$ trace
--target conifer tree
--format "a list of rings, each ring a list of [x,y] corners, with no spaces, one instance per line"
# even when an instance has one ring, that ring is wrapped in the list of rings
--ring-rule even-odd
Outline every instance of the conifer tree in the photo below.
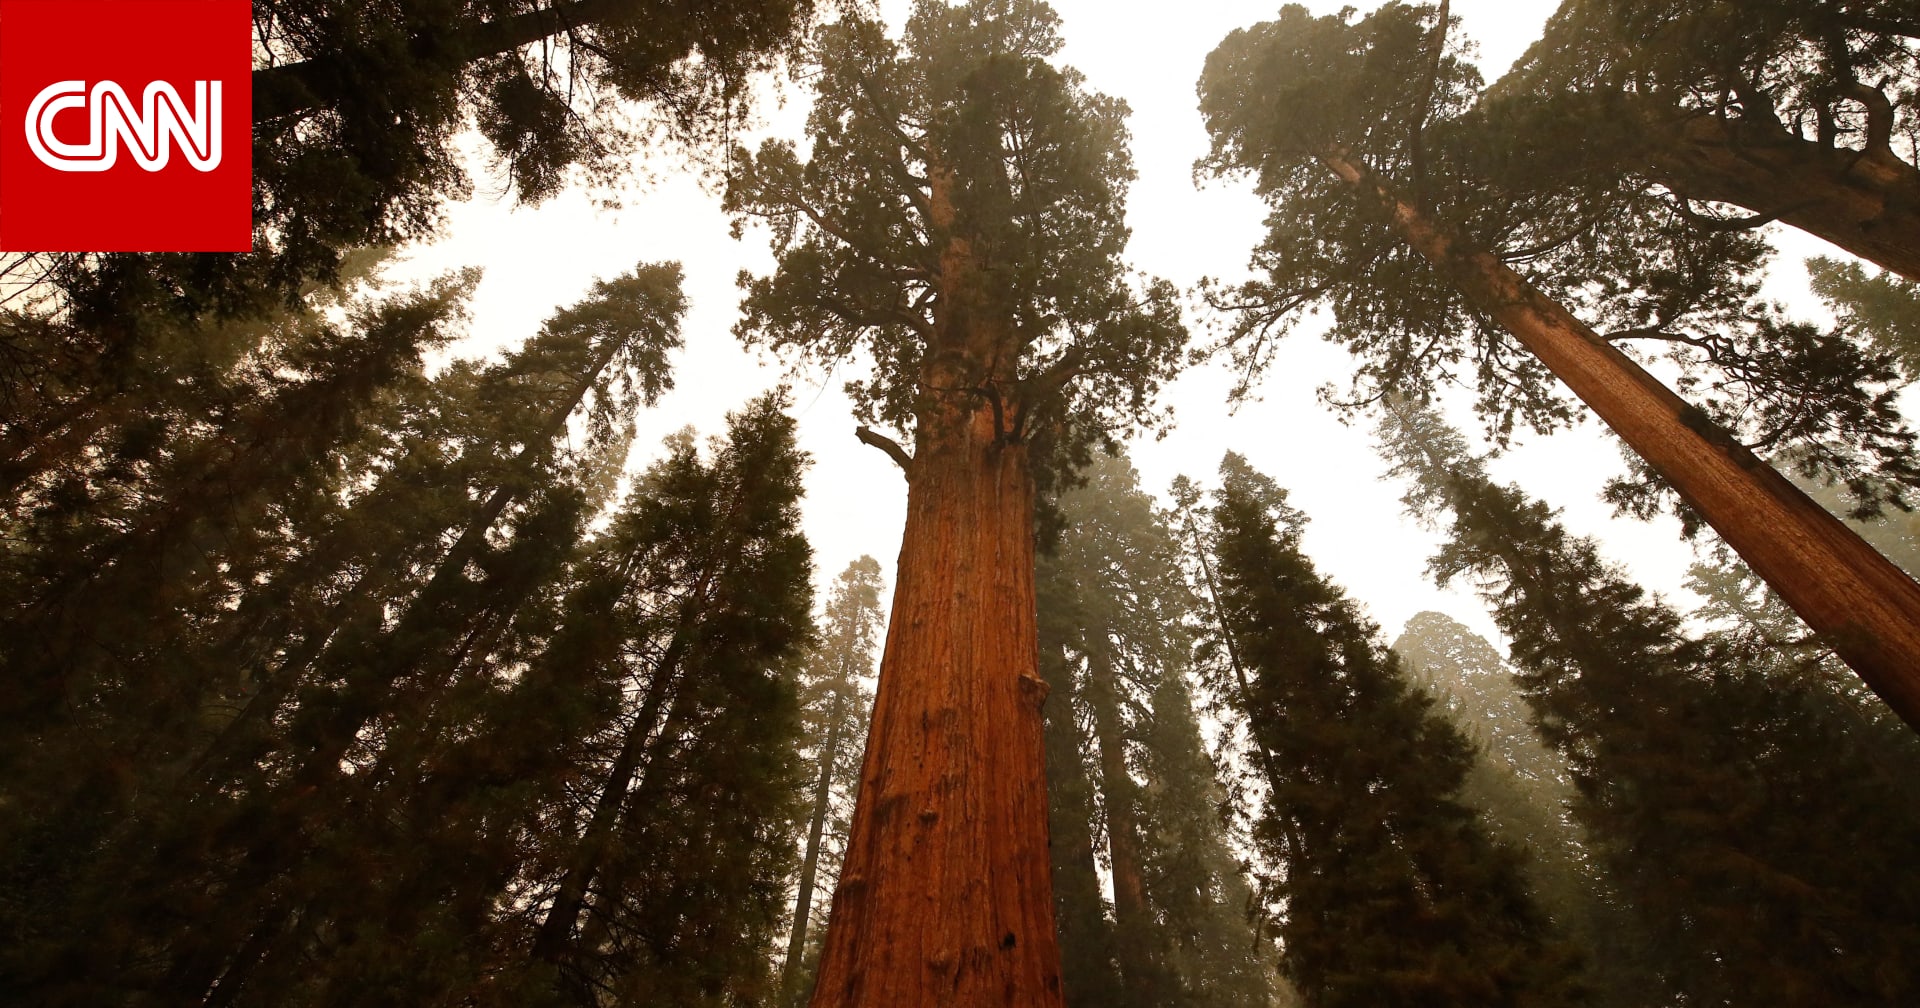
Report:
[[[59,870],[40,870],[31,895],[73,907],[38,946],[52,972],[83,961],[91,983],[145,985],[178,998],[230,998],[254,968],[274,968],[283,948],[304,948],[339,875],[327,852],[352,860],[381,810],[366,794],[415,768],[393,764],[469,667],[510,633],[518,607],[556,577],[625,451],[631,410],[663,389],[679,308],[675,269],[648,267],[602,288],[498,366],[455,363],[428,385],[397,358],[354,381],[293,382],[285,410],[245,452],[183,453],[172,513],[151,507],[171,524],[136,524],[124,538],[102,537],[107,569],[53,604],[99,603],[95,592],[153,586],[146,551],[179,548],[153,536],[212,526],[210,549],[228,528],[237,548],[170,574],[192,589],[130,600],[131,630],[110,668],[127,686],[86,682],[85,735],[49,732],[33,759],[51,768],[61,751],[94,752],[95,767],[68,783],[37,774],[44,817],[7,839],[11,848],[47,852]],[[578,450],[559,450],[571,413],[585,405]],[[248,466],[262,466],[250,496],[231,497]],[[75,609],[59,618],[79,627],[94,617]],[[34,652],[9,649],[10,662],[34,658]]]
[[[838,873],[858,777],[872,697],[861,681],[873,674],[882,627],[880,567],[871,556],[862,556],[847,567],[836,580],[824,611],[821,642],[809,654],[802,699],[808,741],[814,751],[815,772],[809,802],[795,908],[782,975],[784,999],[797,1004],[810,991],[812,970],[817,964],[819,929],[812,929],[816,888],[829,892]]]
[[[1201,84],[1203,113],[1214,136],[1211,170],[1250,173],[1274,210],[1255,264],[1269,275],[1240,289],[1236,341],[1252,362],[1302,306],[1330,303],[1337,337],[1360,352],[1369,399],[1392,392],[1416,396],[1469,364],[1500,437],[1520,418],[1544,429],[1568,419],[1566,404],[1546,392],[1546,374],[1559,377],[1809,622],[1911,725],[1920,723],[1920,588],[1753,454],[1753,445],[1800,451],[1804,471],[1846,479],[1857,490],[1882,482],[1894,501],[1917,476],[1912,439],[1882,385],[1892,373],[1845,339],[1785,322],[1752,303],[1747,285],[1762,249],[1728,231],[1699,236],[1670,207],[1637,201],[1566,204],[1559,192],[1526,191],[1479,167],[1502,152],[1457,141],[1478,90],[1478,74],[1446,47],[1447,10],[1391,3],[1353,24],[1347,14],[1317,18],[1290,4],[1275,21],[1234,33],[1211,55]],[[1703,407],[1681,399],[1611,341],[1634,337],[1701,350],[1681,388],[1705,384],[1715,395]],[[1617,329],[1609,339],[1572,313],[1570,305]]]
[[[1246,709],[1238,710],[1272,760],[1273,775],[1254,834],[1271,877],[1268,899],[1284,906],[1280,928],[1285,970],[1307,1005],[1440,1004],[1572,1004],[1583,999],[1576,958],[1528,896],[1515,851],[1489,838],[1459,797],[1471,766],[1472,746],[1410,683],[1355,604],[1317,572],[1299,548],[1304,516],[1286,504],[1285,492],[1233,454],[1227,455],[1206,541],[1217,577],[1222,631],[1231,636],[1249,679]]]
[[[1075,900],[1093,900],[1092,906],[1060,900],[1063,916],[1077,929],[1062,928],[1063,958],[1080,972],[1066,974],[1068,998],[1081,1002],[1077,981],[1118,1005],[1270,1005],[1276,995],[1269,948],[1257,943],[1251,923],[1249,886],[1228,846],[1220,812],[1226,798],[1202,745],[1189,690],[1195,602],[1180,565],[1181,548],[1123,456],[1097,455],[1085,474],[1085,485],[1065,491],[1056,502],[1062,529],[1038,567],[1042,646],[1062,663],[1056,702],[1061,752],[1048,757],[1068,785],[1054,799],[1058,817],[1097,812],[1114,892],[1110,929],[1077,832],[1065,853],[1079,864],[1056,859],[1056,878],[1066,870]]]
[[[1576,795],[1564,758],[1544,746],[1532,730],[1530,709],[1512,671],[1490,643],[1442,613],[1424,612],[1413,617],[1391,647],[1413,679],[1433,697],[1480,752],[1461,789],[1461,799],[1484,815],[1490,834],[1526,855],[1524,870],[1534,899],[1581,953],[1594,1004],[1624,1008],[1645,1004],[1649,992],[1662,988],[1649,935],[1594,862],[1583,829],[1571,817]]]
[[[48,275],[75,324],[75,352],[99,339],[98,352],[65,363],[86,367],[92,385],[127,380],[112,342],[145,339],[169,318],[254,314],[312,281],[331,282],[347,249],[426,238],[440,225],[444,203],[471,192],[456,137],[472,121],[486,139],[493,164],[521,201],[539,202],[581,176],[604,182],[620,176],[646,142],[672,139],[704,148],[723,136],[746,100],[746,78],[787,54],[813,16],[812,1],[623,0],[392,0],[375,8],[332,0],[287,0],[254,8],[255,69],[252,80],[255,251],[240,255],[198,253],[8,256],[8,272]]]
[[[1432,562],[1436,577],[1473,576],[1510,640],[1537,732],[1566,758],[1579,794],[1578,815],[1609,878],[1644,920],[1672,996],[1701,1004],[1896,1004],[1910,999],[1917,978],[1905,953],[1915,939],[1916,876],[1906,863],[1920,830],[1913,797],[1920,743],[1886,717],[1862,721],[1858,702],[1817,677],[1781,674],[1777,653],[1763,657],[1731,640],[1686,635],[1678,612],[1645,594],[1602,560],[1592,542],[1569,535],[1546,507],[1512,487],[1496,486],[1460,438],[1427,412],[1403,407],[1383,427],[1383,439],[1398,472],[1414,481],[1406,502],[1418,512],[1451,514],[1451,541]]]
[[[1063,451],[1137,421],[1185,343],[1170,285],[1131,282],[1122,265],[1122,198],[1130,177],[1121,103],[1086,91],[1080,75],[1047,62],[1060,46],[1057,17],[1035,0],[980,0],[962,5],[918,2],[897,42],[875,21],[851,15],[818,32],[807,158],[784,141],[739,154],[729,198],[740,217],[770,222],[780,265],[771,277],[747,278],[743,337],[821,362],[870,353],[875,371],[849,385],[863,420],[912,433],[912,452],[870,428],[860,434],[899,462],[908,482],[907,525],[858,802],[812,1004],[840,1006],[1008,999],[1035,1006],[1060,1004],[1059,961],[1047,875],[1046,816],[1032,573],[1034,481],[1030,440],[1055,429],[1077,431]]]

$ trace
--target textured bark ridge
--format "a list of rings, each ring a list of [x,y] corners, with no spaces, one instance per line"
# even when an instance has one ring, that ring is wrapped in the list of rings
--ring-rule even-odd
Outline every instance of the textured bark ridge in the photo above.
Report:
[[[1465,242],[1397,195],[1366,167],[1341,150],[1322,157],[1327,167],[1390,216],[1401,237],[1546,365],[1682,495],[1725,540],[1900,717],[1920,731],[1920,586],[1779,474],[1553,300],[1545,296],[1492,255]]]
[[[996,414],[973,392],[933,392],[937,405],[923,412],[909,479],[908,508],[893,606],[850,842],[834,900],[812,1005],[816,1008],[931,1008],[937,1006],[1059,1006],[1062,1001],[1051,892],[1040,706],[1046,691],[1038,677],[1033,577],[1032,484],[1025,445],[1000,434]]]
[[[1653,177],[1691,199],[1732,203],[1792,225],[1911,280],[1920,281],[1920,170],[1901,160],[1876,136],[1867,151],[1831,147],[1797,136],[1778,125],[1697,115],[1677,127],[1655,126],[1647,135],[1665,139],[1653,148],[1648,159]]]

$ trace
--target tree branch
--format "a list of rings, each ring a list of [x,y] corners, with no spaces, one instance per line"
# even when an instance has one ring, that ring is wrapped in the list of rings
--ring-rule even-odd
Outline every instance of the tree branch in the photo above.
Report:
[[[1431,110],[1438,77],[1443,61],[1444,49],[1450,15],[1450,0],[1441,0],[1437,12],[1436,21],[1429,44],[1432,51],[1432,58],[1419,100],[1419,107],[1415,109],[1409,140],[1409,153],[1413,182],[1416,187],[1424,184],[1425,166],[1422,134]]]
[[[911,477],[913,458],[900,444],[888,437],[874,431],[866,425],[860,425],[856,430],[856,436],[859,441],[880,450],[889,456],[900,468],[905,476]]]
[[[1676,193],[1674,208],[1679,215],[1704,230],[1722,232],[1753,230],[1775,221],[1786,215],[1812,207],[1817,201],[1802,201],[1786,205],[1771,212],[1743,218],[1728,219],[1706,216],[1692,209],[1690,198]]]
[[[1859,102],[1865,109],[1868,117],[1864,150],[1870,154],[1892,155],[1891,140],[1894,116],[1891,101],[1882,89],[1855,81],[1839,89],[1840,96]]]

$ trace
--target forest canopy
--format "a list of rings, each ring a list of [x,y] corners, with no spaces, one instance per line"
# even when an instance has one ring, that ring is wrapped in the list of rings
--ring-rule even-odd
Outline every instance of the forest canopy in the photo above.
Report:
[[[384,0],[253,4],[253,252],[0,252],[0,990],[45,1006],[933,1008],[1906,1006],[1920,998],[1920,488],[1920,20],[1902,0],[1254,3],[1143,11],[1085,0]]]

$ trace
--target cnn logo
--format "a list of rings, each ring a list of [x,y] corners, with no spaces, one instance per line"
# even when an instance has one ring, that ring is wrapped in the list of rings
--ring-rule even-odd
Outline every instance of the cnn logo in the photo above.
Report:
[[[119,83],[104,80],[88,88],[84,81],[71,80],[52,84],[35,96],[26,114],[26,138],[31,151],[45,165],[64,172],[105,172],[116,164],[121,141],[126,142],[138,167],[149,172],[164,170],[170,159],[171,141],[179,144],[185,159],[195,170],[206,172],[219,167],[221,151],[221,81],[195,81],[191,111],[173,86],[163,81],[148,84],[141,105],[135,106]],[[84,110],[88,124],[87,139],[79,144],[60,141],[53,128],[56,115],[67,110]]]
[[[248,251],[252,243],[251,114],[251,6],[244,0],[0,0],[0,213],[0,249],[11,251],[88,252],[94,251],[197,252]]]

